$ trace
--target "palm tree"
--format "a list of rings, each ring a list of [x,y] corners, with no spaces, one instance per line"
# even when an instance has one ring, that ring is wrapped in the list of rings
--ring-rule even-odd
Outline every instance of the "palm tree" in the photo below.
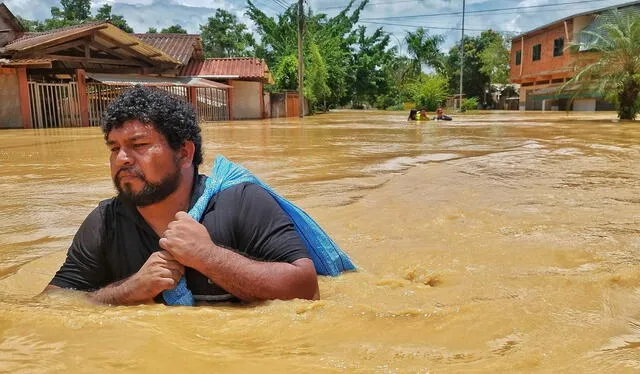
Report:
[[[439,46],[444,40],[443,36],[439,35],[430,35],[428,31],[421,27],[414,32],[408,32],[405,39],[412,64],[411,66],[412,72],[416,75],[420,74],[422,64],[429,66],[437,72],[442,73],[444,69],[444,56],[439,50]]]
[[[638,110],[637,101],[640,90],[640,14],[635,11],[614,11],[600,15],[596,21],[580,33],[579,41],[575,44],[581,52],[577,60],[579,71],[564,87],[569,84],[576,83],[583,87],[595,88],[618,105],[618,118],[631,120],[635,119]]]

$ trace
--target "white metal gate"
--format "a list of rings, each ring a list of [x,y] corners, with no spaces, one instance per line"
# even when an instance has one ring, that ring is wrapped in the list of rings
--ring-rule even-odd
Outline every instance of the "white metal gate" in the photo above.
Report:
[[[80,109],[77,83],[73,82],[67,83],[46,83],[28,82],[31,117],[34,128],[48,128],[71,127],[81,126]]]

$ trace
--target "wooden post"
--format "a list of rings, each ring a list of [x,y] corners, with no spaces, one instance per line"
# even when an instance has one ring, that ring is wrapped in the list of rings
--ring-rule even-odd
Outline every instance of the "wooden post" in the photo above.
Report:
[[[82,127],[88,127],[90,124],[89,119],[88,96],[86,82],[86,75],[84,69],[76,69],[76,74],[78,94],[81,124]]]
[[[189,94],[190,102],[197,114],[198,114],[197,101],[197,92],[196,87],[190,86],[188,87],[189,91]]]
[[[232,100],[233,92],[233,87],[227,88],[228,104],[229,120],[233,120],[233,112],[232,108],[233,98]],[[232,86],[232,80],[228,80],[227,83],[227,85]]]
[[[23,128],[28,129],[32,128],[32,124],[30,106],[27,71],[25,67],[21,68],[17,68],[18,81],[19,89],[19,94],[21,110],[21,114],[23,123]]]

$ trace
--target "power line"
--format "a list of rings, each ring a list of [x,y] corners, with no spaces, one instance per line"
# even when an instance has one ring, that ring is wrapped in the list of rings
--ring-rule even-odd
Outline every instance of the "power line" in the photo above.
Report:
[[[502,11],[527,9],[540,8],[552,7],[564,5],[571,5],[589,3],[606,1],[608,0],[583,0],[577,1],[558,3],[528,6],[516,7],[498,8],[481,10],[471,11],[466,11],[465,14],[489,13]],[[449,12],[445,13],[438,13],[414,15],[402,16],[379,17],[367,18],[362,18],[362,20],[388,20],[395,19],[418,18],[433,17],[440,16],[457,15],[461,15],[463,12]]]
[[[460,31],[463,29],[460,27],[443,27],[423,25],[408,24],[398,23],[380,22],[370,21],[359,21],[358,23],[374,24],[383,25],[394,26],[409,27],[418,28],[433,29],[451,31]],[[465,30],[470,31],[478,31],[480,32],[489,30],[487,28],[481,29],[474,29],[465,27]],[[502,30],[498,30],[491,28],[491,30],[500,33],[511,33],[515,32],[514,30],[508,31]]]
[[[284,10],[287,10],[290,6],[283,0],[272,0],[270,1],[277,5]]]

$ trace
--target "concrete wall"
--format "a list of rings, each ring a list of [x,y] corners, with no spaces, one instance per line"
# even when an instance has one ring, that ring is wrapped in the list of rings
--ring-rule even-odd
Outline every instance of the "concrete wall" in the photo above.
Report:
[[[14,69],[0,68],[0,128],[23,128],[23,121],[21,112],[21,108],[17,70]]]
[[[261,82],[243,81],[232,81],[231,84],[234,88],[230,90],[232,95],[232,111],[233,119],[261,119],[262,115],[261,98],[263,94],[261,88]]]

